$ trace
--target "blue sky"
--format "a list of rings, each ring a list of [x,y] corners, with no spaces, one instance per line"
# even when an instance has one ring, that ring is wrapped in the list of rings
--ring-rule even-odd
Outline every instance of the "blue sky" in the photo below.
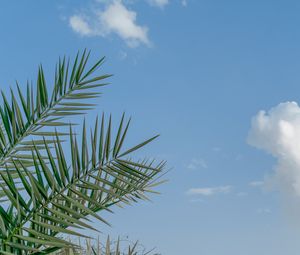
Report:
[[[129,141],[133,143],[160,132],[161,137],[143,151],[144,155],[168,160],[168,165],[173,168],[168,174],[169,182],[159,188],[163,195],[153,197],[153,203],[141,203],[122,210],[118,209],[109,219],[113,225],[112,230],[99,224],[99,228],[114,236],[128,236],[133,240],[139,239],[147,248],[156,247],[161,254],[251,255],[266,255],[299,254],[300,218],[297,205],[300,201],[298,193],[299,165],[297,153],[300,147],[297,142],[300,137],[299,106],[290,101],[300,102],[300,2],[277,0],[229,1],[213,0],[169,0],[87,1],[71,0],[31,1],[4,1],[0,10],[0,83],[1,89],[6,90],[17,80],[23,85],[27,79],[35,79],[38,64],[42,62],[51,80],[57,56],[68,55],[74,56],[78,50],[91,49],[93,59],[106,55],[107,59],[103,71],[115,74],[111,79],[112,85],[106,88],[97,111],[111,113],[117,120],[124,110],[133,118]],[[262,109],[267,112],[257,115]],[[251,129],[251,137],[246,141]]]

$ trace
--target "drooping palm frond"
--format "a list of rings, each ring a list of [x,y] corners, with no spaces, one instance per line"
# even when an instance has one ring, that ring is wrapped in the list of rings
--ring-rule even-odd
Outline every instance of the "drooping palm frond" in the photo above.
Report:
[[[156,138],[154,137],[124,151],[123,148],[130,121],[124,124],[124,114],[115,135],[112,134],[112,123],[110,118],[106,128],[103,115],[100,126],[96,120],[95,126],[88,140],[85,124],[83,126],[81,141],[81,145],[79,145],[78,139],[73,133],[72,127],[70,127],[70,158],[63,148],[58,134],[53,141],[50,148],[44,137],[44,147],[46,152],[42,154],[37,146],[33,142],[32,158],[34,167],[26,167],[19,159],[12,159],[17,174],[18,186],[14,181],[8,168],[5,173],[0,172],[2,178],[6,185],[0,183],[6,198],[9,202],[9,206],[0,206],[0,254],[48,254],[59,248],[69,247],[73,244],[61,238],[58,234],[66,234],[84,236],[80,230],[85,229],[95,230],[88,216],[92,216],[106,224],[108,224],[97,212],[104,210],[111,211],[110,207],[116,204],[126,204],[148,198],[144,195],[156,184],[155,180],[163,171],[165,162],[154,163],[146,160],[141,161],[130,158],[131,154]]]
[[[95,71],[103,64],[104,57],[88,68],[89,52],[84,51],[82,55],[78,54],[72,64],[67,58],[60,59],[55,70],[54,85],[51,92],[46,83],[44,72],[42,66],[39,67],[38,75],[36,83],[36,89],[34,89],[32,84],[27,83],[26,93],[23,93],[17,82],[17,94],[11,89],[10,101],[3,91],[1,92],[3,104],[0,107],[0,171],[7,168],[14,168],[12,160],[20,161],[28,167],[33,165],[32,158],[27,154],[32,150],[33,140],[38,148],[45,148],[45,144],[41,136],[55,136],[54,128],[69,125],[69,122],[64,118],[85,113],[88,110],[93,108],[95,104],[86,103],[82,100],[99,97],[101,93],[95,89],[104,85],[103,81],[111,75],[94,75]],[[46,139],[46,144],[49,145],[53,142],[52,139]],[[59,136],[69,134],[64,132],[57,132]]]

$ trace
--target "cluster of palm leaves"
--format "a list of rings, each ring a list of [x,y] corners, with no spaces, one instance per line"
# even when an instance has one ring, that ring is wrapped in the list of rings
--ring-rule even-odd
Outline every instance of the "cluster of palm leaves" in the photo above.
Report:
[[[2,91],[2,104],[0,108],[0,192],[1,199],[0,212],[0,254],[49,254],[63,248],[65,249],[74,247],[73,243],[63,238],[63,234],[85,237],[82,230],[96,230],[91,222],[93,217],[103,223],[110,224],[98,213],[102,211],[111,212],[111,206],[127,204],[143,199],[147,199],[146,192],[152,192],[152,187],[158,184],[158,180],[165,166],[165,162],[156,162],[145,159],[141,160],[135,160],[132,154],[156,138],[151,138],[133,147],[124,149],[124,143],[129,128],[130,120],[125,120],[124,114],[114,129],[111,115],[107,118],[103,115],[95,119],[94,124],[88,127],[86,121],[82,120],[82,126],[79,133],[75,126],[78,122],[78,115],[82,115],[96,106],[92,102],[102,94],[98,91],[106,84],[105,80],[111,75],[97,75],[98,70],[103,65],[104,57],[90,66],[88,62],[90,53],[85,51],[81,54],[78,54],[73,62],[66,58],[60,59],[56,67],[54,82],[50,90],[47,85],[42,65],[39,68],[36,86],[29,82],[24,90],[17,83],[15,91],[11,90],[10,96],[6,96]]]
[[[99,238],[94,242],[92,244],[91,239],[86,239],[83,245],[79,238],[78,243],[78,247],[74,248],[66,248],[52,254],[53,255],[160,255],[154,251],[155,249],[148,250],[142,245],[138,241],[134,242],[130,242],[127,238],[123,240],[119,238],[115,241],[111,241],[109,235],[104,245]]]

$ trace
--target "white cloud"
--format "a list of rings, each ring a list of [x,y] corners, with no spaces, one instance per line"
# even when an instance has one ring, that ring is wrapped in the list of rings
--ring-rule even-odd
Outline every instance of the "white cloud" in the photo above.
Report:
[[[127,9],[122,3],[118,1],[114,1],[111,5],[109,5],[105,11],[99,13],[100,20],[102,20],[103,28],[107,34],[113,32],[117,34],[126,41],[129,46],[135,47],[142,43],[149,45],[150,43],[147,35],[148,31],[148,27],[143,27],[136,24],[136,19],[137,15],[136,12]]]
[[[82,16],[78,15],[74,15],[70,17],[69,22],[69,23],[71,27],[74,31],[82,36],[88,36],[93,35],[93,31],[90,27],[88,23]]]
[[[192,159],[190,163],[187,166],[187,168],[193,170],[201,168],[208,168],[208,166],[204,159],[200,158],[200,159],[193,158],[195,159]]]
[[[253,181],[249,183],[249,186],[255,187],[259,187],[264,185],[264,181]]]
[[[272,155],[277,159],[277,163],[274,169],[275,173],[271,179],[273,184],[277,186],[285,197],[291,200],[297,199],[299,203],[300,193],[300,108],[296,102],[285,102],[287,103],[282,103],[266,112],[261,110],[252,120],[252,126],[248,138],[248,143],[251,145],[264,150]]]
[[[156,6],[162,8],[168,4],[169,2],[169,0],[148,0],[148,1],[151,5]]]
[[[232,189],[232,186],[228,186],[230,185],[226,186],[211,187],[201,188],[192,188],[187,191],[187,194],[190,195],[195,195],[210,196],[218,194],[225,194],[229,193]]]
[[[116,0],[107,5],[105,11],[96,11],[91,13],[87,16],[79,15],[73,15],[69,20],[70,25],[74,31],[78,33],[83,36],[100,36],[105,37],[111,34],[115,34],[125,41],[129,47],[136,47],[142,44],[149,46],[151,45],[150,41],[148,37],[148,28],[145,26],[141,26],[137,24],[137,13],[131,10],[127,9],[125,5],[120,1]]]

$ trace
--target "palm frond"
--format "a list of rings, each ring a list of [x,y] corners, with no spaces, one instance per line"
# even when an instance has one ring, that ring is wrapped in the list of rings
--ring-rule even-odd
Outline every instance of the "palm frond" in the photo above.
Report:
[[[101,243],[99,236],[93,243],[90,238],[85,240],[84,244],[81,244],[81,240],[79,238],[78,242],[78,247],[74,248],[73,247],[69,248],[60,249],[60,250],[50,255],[160,255],[154,251],[155,249],[148,250],[141,244],[138,241],[134,242],[129,241],[128,238],[123,239],[119,237],[116,241],[112,239],[108,236],[105,243]]]
[[[90,52],[85,51],[80,56],[79,52],[72,64],[66,57],[59,60],[56,69],[52,91],[50,91],[46,83],[43,67],[39,67],[35,90],[28,81],[26,88],[26,93],[23,92],[17,82],[17,94],[12,89],[9,98],[1,91],[1,95],[3,103],[0,106],[0,172],[7,167],[14,168],[13,159],[18,163],[20,162],[29,167],[33,165],[32,159],[28,156],[28,152],[31,152],[33,140],[39,149],[45,149],[45,144],[42,138],[43,136],[51,138],[45,140],[47,145],[54,143],[52,137],[56,135],[62,136],[68,134],[68,132],[57,132],[55,135],[55,128],[61,127],[69,125],[68,117],[84,114],[87,111],[94,108],[95,104],[87,103],[83,100],[100,97],[101,93],[94,90],[107,84],[103,81],[111,75],[94,75],[95,71],[103,64],[104,58],[100,59],[90,67],[87,68]]]
[[[42,154],[37,144],[33,143],[32,158],[33,166],[28,167],[19,159],[11,159],[14,166],[19,184],[15,185],[11,171],[7,168],[5,172],[0,174],[5,184],[0,183],[2,189],[9,204],[8,208],[0,205],[0,245],[2,249],[2,254],[48,254],[55,248],[69,247],[73,244],[59,237],[59,234],[65,234],[85,237],[80,230],[85,229],[95,230],[90,221],[90,216],[106,224],[110,224],[97,213],[101,211],[111,211],[110,207],[114,205],[128,204],[143,199],[147,199],[146,194],[153,185],[153,180],[161,174],[166,162],[155,163],[147,160],[135,160],[130,157],[134,151],[138,150],[156,138],[156,136],[128,149],[123,150],[125,140],[129,125],[129,121],[124,125],[124,115],[118,125],[117,134],[113,136],[111,117],[106,126],[103,115],[100,126],[96,120],[94,129],[88,140],[85,123],[83,127],[80,145],[78,139],[71,126],[69,133],[69,148],[70,158],[66,154],[66,149],[62,146],[60,137],[57,133],[50,147],[45,137],[43,147],[46,152]]]

